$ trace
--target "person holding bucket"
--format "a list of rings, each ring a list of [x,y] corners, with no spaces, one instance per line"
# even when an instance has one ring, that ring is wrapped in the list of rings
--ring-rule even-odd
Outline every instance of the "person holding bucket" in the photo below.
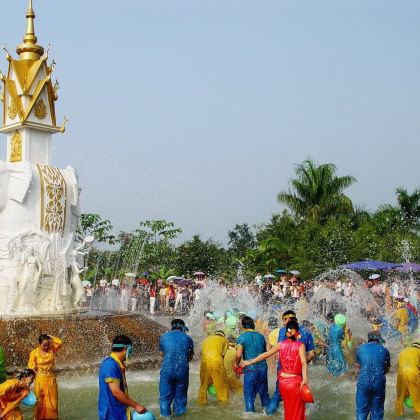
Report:
[[[30,387],[35,377],[36,373],[30,369],[24,369],[19,375],[17,379],[10,379],[0,384],[0,418],[3,420],[23,420],[23,416],[19,406],[20,402],[26,398],[27,398],[30,393]],[[33,400],[31,405],[34,405],[36,400],[33,394],[31,395]]]
[[[278,353],[281,369],[278,376],[280,393],[284,402],[284,420],[305,420],[305,402],[314,402],[307,385],[308,380],[307,371],[307,361],[305,345],[298,340],[299,334],[299,324],[294,320],[290,320],[286,326],[286,333],[287,339],[277,343],[277,346],[253,359],[242,362],[242,366],[248,366],[262,361]]]
[[[147,412],[146,408],[129,397],[127,383],[125,373],[126,368],[125,362],[133,352],[131,339],[124,335],[119,335],[114,338],[112,344],[112,353],[101,362],[99,373],[99,387],[98,410],[99,420],[132,420],[132,411],[143,414]]]

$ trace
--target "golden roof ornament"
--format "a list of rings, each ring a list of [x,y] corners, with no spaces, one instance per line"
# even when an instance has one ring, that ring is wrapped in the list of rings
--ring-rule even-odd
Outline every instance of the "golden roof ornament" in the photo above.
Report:
[[[29,3],[27,13],[26,12],[27,26],[26,33],[23,39],[23,43],[17,46],[16,50],[21,60],[38,60],[44,53],[44,48],[37,44],[37,38],[35,35],[35,31],[34,24],[35,14],[32,7],[32,0],[29,0]]]

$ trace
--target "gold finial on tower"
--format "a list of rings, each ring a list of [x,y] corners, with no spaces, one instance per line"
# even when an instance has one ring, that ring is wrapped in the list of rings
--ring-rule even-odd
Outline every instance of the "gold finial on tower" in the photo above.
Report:
[[[44,52],[44,48],[41,46],[36,44],[37,42],[37,38],[35,34],[34,24],[35,14],[32,7],[32,0],[29,0],[29,3],[27,13],[26,12],[27,26],[26,33],[23,39],[23,44],[18,45],[16,50],[19,55],[21,60],[38,60],[42,56]]]

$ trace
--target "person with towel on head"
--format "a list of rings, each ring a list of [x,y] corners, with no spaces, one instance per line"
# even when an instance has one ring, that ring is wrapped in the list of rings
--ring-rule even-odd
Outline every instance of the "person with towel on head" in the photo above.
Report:
[[[129,395],[125,373],[126,369],[125,361],[129,358],[133,351],[132,342],[130,338],[124,335],[115,336],[112,343],[112,353],[102,361],[99,371],[99,386],[98,409],[99,420],[131,420],[131,409],[143,414],[147,411],[145,407],[130,398]]]

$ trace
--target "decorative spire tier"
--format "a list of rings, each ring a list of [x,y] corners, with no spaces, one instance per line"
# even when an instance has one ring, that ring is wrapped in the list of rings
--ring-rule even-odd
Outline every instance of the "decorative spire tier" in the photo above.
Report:
[[[44,54],[44,48],[37,44],[34,23],[35,15],[32,4],[32,0],[29,1],[28,9],[26,15],[27,24],[26,33],[23,39],[23,43],[17,46],[16,50],[19,57],[15,60],[8,52],[6,57],[9,62],[7,76],[1,74],[0,78],[3,83],[3,126],[0,131],[8,135],[8,162],[30,161],[47,164],[50,162],[51,136],[40,136],[41,132],[50,134],[64,131],[64,127],[58,127],[56,121],[55,102],[57,98],[58,83],[52,85],[51,77],[56,63],[48,64],[48,51]],[[31,146],[31,136],[33,140]]]
[[[36,44],[37,42],[37,38],[35,34],[34,24],[35,14],[32,7],[32,0],[29,0],[28,10],[26,15],[27,21],[27,30],[25,35],[23,39],[23,43],[18,46],[16,50],[19,55],[21,60],[38,60],[44,53],[44,48],[41,46]]]

